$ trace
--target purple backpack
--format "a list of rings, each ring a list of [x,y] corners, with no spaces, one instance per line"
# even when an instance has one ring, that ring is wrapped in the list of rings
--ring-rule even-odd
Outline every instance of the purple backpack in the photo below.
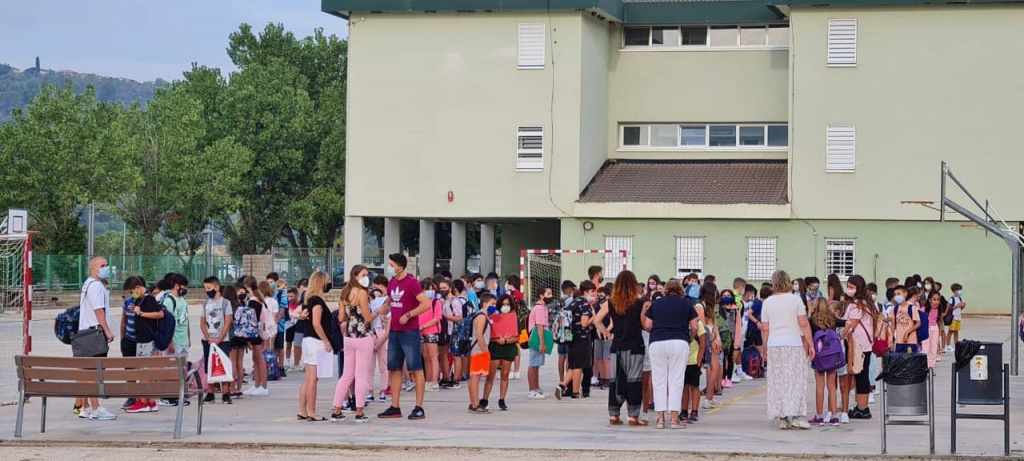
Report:
[[[814,334],[813,339],[813,347],[816,355],[812,361],[813,368],[818,372],[824,372],[833,371],[846,366],[846,356],[842,342],[834,329],[823,329]]]

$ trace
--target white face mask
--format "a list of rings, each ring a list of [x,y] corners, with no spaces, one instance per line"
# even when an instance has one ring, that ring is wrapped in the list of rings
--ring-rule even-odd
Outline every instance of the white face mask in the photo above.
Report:
[[[932,284],[925,284],[924,286],[925,290],[929,290],[928,291],[932,290]]]
[[[502,305],[504,306],[501,306],[500,311],[501,313],[506,314],[510,312],[511,311],[511,307],[506,305]]]
[[[369,287],[370,281],[369,277],[368,276],[364,276],[358,279],[361,286],[365,287]]]

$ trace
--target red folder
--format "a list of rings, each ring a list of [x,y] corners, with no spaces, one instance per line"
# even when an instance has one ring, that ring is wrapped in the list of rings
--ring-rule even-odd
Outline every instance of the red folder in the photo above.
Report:
[[[516,314],[511,312],[504,314],[496,314],[491,317],[492,323],[492,338],[508,336],[518,337],[517,318]]]

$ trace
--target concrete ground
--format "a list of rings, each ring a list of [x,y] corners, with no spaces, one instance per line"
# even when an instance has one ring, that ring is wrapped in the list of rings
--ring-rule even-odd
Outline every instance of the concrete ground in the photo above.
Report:
[[[306,447],[335,447],[322,453],[336,456],[339,448],[360,448],[346,453],[358,458],[363,453],[410,459],[432,458],[471,459],[495,458],[494,448],[557,450],[556,458],[596,457],[577,450],[629,450],[628,458],[662,459],[660,452],[684,452],[704,454],[693,459],[753,459],[781,455],[819,458],[823,455],[863,459],[880,454],[880,423],[878,403],[871,406],[876,419],[841,426],[784,431],[765,416],[765,380],[744,381],[725,391],[723,408],[702,412],[700,424],[676,431],[648,428],[608,427],[605,392],[595,389],[591,398],[584,402],[526,399],[525,361],[522,380],[512,381],[507,399],[510,411],[474,416],[465,411],[468,399],[466,388],[426,394],[426,421],[372,419],[369,424],[296,422],[298,385],[303,374],[294,372],[282,381],[270,383],[269,397],[246,397],[229,406],[218,403],[205,406],[203,435],[194,435],[196,403],[186,409],[183,441],[172,441],[174,408],[162,408],[159,413],[131,415],[120,412],[117,421],[87,421],[71,416],[71,399],[50,399],[46,434],[38,433],[39,405],[35,398],[26,408],[25,436],[16,442],[12,435],[17,406],[0,406],[0,459],[55,459],[65,443],[86,440],[100,445],[103,453],[124,443],[161,442],[161,451],[173,446],[182,459],[210,459],[215,451],[217,459],[240,459],[239,450],[231,448],[222,457],[222,444],[245,444],[245,459],[263,459],[292,450],[291,445]],[[1002,424],[994,421],[959,421],[957,458],[969,455],[1002,456]],[[950,382],[952,354],[946,354],[938,365],[935,384],[936,453],[949,454],[950,409]],[[1005,317],[967,317],[962,337],[1003,343],[1008,361],[1009,318]],[[889,454],[928,455],[927,427],[889,427]],[[59,343],[50,332],[55,311],[41,311],[33,323],[34,355],[70,356],[70,347]],[[1024,454],[1021,403],[1012,402],[1011,448],[1016,456]],[[336,380],[323,378],[319,385],[318,412],[328,415]],[[541,375],[544,390],[553,388],[558,377],[552,355]],[[193,359],[200,355],[197,309],[192,308]],[[1011,395],[1019,395],[1024,388],[1024,379],[1011,378]],[[406,414],[412,409],[412,394],[402,394],[402,407]],[[0,324],[1,335],[18,334],[14,324]],[[377,401],[366,408],[371,417],[386,407]],[[970,411],[991,412],[1002,408],[972,407]],[[122,402],[108,401],[103,404],[113,411]],[[814,411],[813,393],[808,394],[808,409]],[[497,385],[490,401],[497,403]],[[114,459],[127,452],[113,450]],[[451,450],[461,446],[472,450]]]

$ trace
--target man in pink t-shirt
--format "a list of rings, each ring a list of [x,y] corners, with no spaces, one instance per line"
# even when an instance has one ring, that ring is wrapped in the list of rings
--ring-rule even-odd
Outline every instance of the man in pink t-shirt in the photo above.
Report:
[[[554,301],[553,291],[552,287],[542,287],[537,303],[530,312],[528,319],[528,330],[531,336],[535,335],[539,338],[538,349],[530,349],[528,376],[529,391],[528,398],[541,400],[546,398],[539,384],[539,368],[545,364],[545,357],[548,352],[545,340],[545,332],[549,329],[548,320],[548,305]]]
[[[390,310],[392,318],[388,343],[388,366],[390,387],[393,391],[391,396],[392,402],[388,409],[378,415],[379,418],[401,418],[400,400],[401,378],[403,365],[416,382],[416,406],[409,416],[409,420],[420,420],[425,418],[425,413],[422,407],[425,389],[425,381],[418,316],[430,309],[430,303],[415,277],[406,271],[407,259],[404,255],[397,253],[389,255],[389,260],[385,270],[390,279],[388,286],[388,300],[384,305],[385,313]]]

